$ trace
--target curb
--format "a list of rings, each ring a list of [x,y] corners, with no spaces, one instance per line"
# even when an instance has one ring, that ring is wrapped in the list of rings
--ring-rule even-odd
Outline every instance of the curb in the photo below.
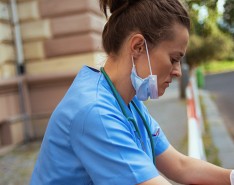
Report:
[[[201,107],[199,97],[199,93],[197,85],[197,81],[194,75],[191,77],[186,89],[187,108],[188,124],[188,156],[199,159],[204,160],[206,160],[206,156],[203,142],[202,137],[203,127],[203,120],[201,112]]]
[[[218,150],[218,156],[220,160],[221,164],[222,167],[227,168],[233,169],[234,167],[234,142],[231,137],[226,128],[223,120],[214,101],[212,100],[209,92],[204,90],[199,90],[199,94],[203,97],[202,98],[205,108],[205,112],[207,119],[208,125],[209,125],[213,143]]]

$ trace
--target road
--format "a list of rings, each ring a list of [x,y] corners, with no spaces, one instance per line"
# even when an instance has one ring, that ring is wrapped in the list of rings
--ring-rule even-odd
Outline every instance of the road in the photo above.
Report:
[[[234,141],[234,72],[226,72],[228,73],[223,73],[210,75],[206,75],[205,78],[205,89],[210,91],[213,96],[213,97],[222,116],[227,128],[230,132],[231,135]]]

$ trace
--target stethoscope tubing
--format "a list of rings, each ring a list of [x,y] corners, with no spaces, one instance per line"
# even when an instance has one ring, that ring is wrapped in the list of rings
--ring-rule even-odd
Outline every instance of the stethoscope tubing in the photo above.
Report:
[[[124,107],[121,102],[120,99],[121,98],[113,84],[109,77],[105,71],[103,67],[101,67],[100,70],[104,76],[108,83],[120,107],[123,114],[126,118],[128,121],[132,122],[140,140],[142,145],[141,135],[139,129],[135,120],[134,119],[134,118],[128,116],[124,108]],[[154,165],[156,165],[155,158],[154,144],[151,132],[146,120],[145,119],[141,112],[133,100],[131,102],[134,107],[140,116],[143,122],[145,128],[147,132],[148,136],[150,140],[152,156]],[[142,148],[144,149],[143,145]]]

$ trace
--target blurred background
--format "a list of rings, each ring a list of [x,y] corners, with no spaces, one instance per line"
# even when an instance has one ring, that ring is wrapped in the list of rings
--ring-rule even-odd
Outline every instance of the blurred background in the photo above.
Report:
[[[98,68],[105,59],[105,54],[102,48],[101,35],[103,27],[106,21],[99,9],[98,0],[0,0],[0,185],[21,185],[28,184],[30,177],[47,124],[50,115],[65,93],[77,73],[83,65],[87,65]],[[194,75],[197,79],[196,84],[199,89],[208,91],[218,107],[218,109],[225,121],[225,126],[233,139],[234,137],[233,109],[234,105],[233,95],[234,89],[234,5],[234,0],[182,0],[190,13],[192,24],[189,47],[182,63],[183,77],[171,87],[170,91],[174,95],[176,106],[184,107],[182,114],[178,113],[178,117],[186,117],[186,88],[190,77]],[[187,129],[181,129],[182,133],[176,144],[185,154],[187,149],[178,144],[186,141]],[[145,102],[152,113],[155,105]],[[209,148],[212,144],[207,137],[205,145]],[[168,105],[163,101],[159,101],[158,105],[163,106]],[[163,122],[168,121],[158,115],[159,119]],[[213,148],[210,153],[215,153]],[[169,139],[173,141],[175,136]],[[168,129],[169,134],[173,131]]]

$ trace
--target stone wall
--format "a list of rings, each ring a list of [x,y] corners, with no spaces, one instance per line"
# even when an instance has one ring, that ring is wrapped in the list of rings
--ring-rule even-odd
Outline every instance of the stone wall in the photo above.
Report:
[[[102,51],[101,40],[101,34],[104,24],[104,20],[99,9],[98,1],[94,0],[48,0],[31,0],[19,2],[18,9],[21,26],[22,37],[24,45],[24,52],[26,67],[26,72],[30,74],[53,73],[67,71],[78,71],[81,66],[85,64],[95,66],[96,57],[98,53]]]
[[[4,79],[9,78],[13,76],[15,76],[16,72],[14,63],[15,61],[15,56],[14,49],[13,38],[11,22],[9,4],[5,1],[0,1],[0,79]]]
[[[99,5],[97,0],[17,0],[17,7],[23,50],[25,73],[19,77],[16,70],[17,62],[15,43],[14,26],[11,20],[11,8],[9,0],[0,0],[0,148],[2,143],[19,143],[28,138],[35,138],[43,136],[50,115],[65,93],[77,73],[83,65],[88,65],[97,68],[99,63],[105,59],[105,55],[102,48],[101,35],[105,20],[99,9]],[[3,130],[7,130],[8,134],[2,134]]]

